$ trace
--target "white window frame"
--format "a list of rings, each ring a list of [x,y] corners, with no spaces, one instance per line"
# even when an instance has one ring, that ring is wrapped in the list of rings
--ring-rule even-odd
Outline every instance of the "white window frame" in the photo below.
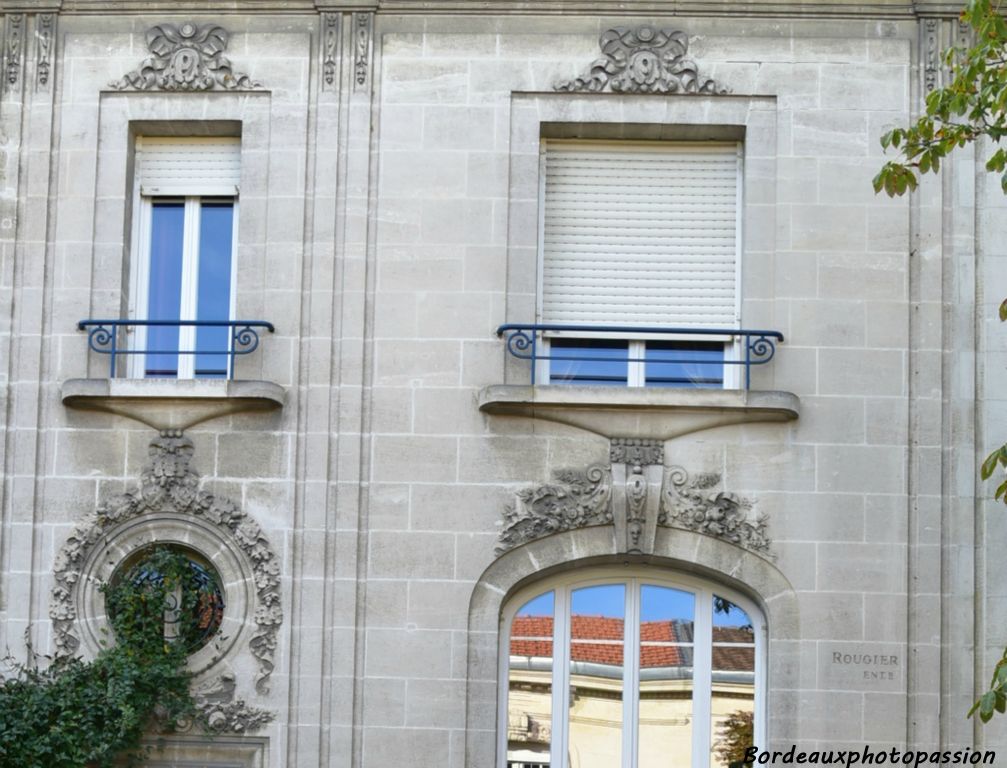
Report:
[[[628,336],[608,333],[566,332],[553,331],[539,334],[538,345],[541,355],[547,358],[536,360],[535,381],[551,384],[550,338],[603,338],[629,341],[628,357],[642,361],[628,364],[626,387],[647,387],[644,358],[647,340],[662,341],[724,342],[723,389],[741,389],[744,378],[743,365],[735,364],[743,359],[745,338],[740,336],[665,335],[639,334]],[[735,326],[741,329],[744,201],[744,142],[704,141],[642,141],[576,140],[551,140],[556,143],[619,147],[665,145],[700,146],[704,144],[735,144],[737,157],[735,267]],[[537,272],[536,323],[543,323],[544,308],[545,228],[545,199],[547,175],[546,154],[550,139],[543,138],[539,146],[537,260]]]
[[[606,584],[623,584],[627,586],[624,622],[628,630],[624,645],[622,765],[610,768],[635,768],[638,758],[639,660],[639,603],[640,585],[653,585],[686,591],[695,594],[693,651],[692,768],[709,768],[712,745],[711,723],[713,595],[726,598],[746,612],[752,623],[755,648],[753,744],[766,744],[766,642],[768,631],[763,612],[750,598],[719,584],[683,574],[652,568],[639,568],[628,572],[621,566],[578,571],[532,584],[510,597],[502,613],[498,675],[499,682],[497,768],[507,768],[507,740],[510,645],[512,623],[517,613],[529,600],[552,591],[554,595],[552,698],[550,765],[566,767],[569,741],[569,695],[557,695],[557,691],[568,692],[570,682],[570,596],[575,589]]]
[[[144,184],[137,167],[137,177],[133,186],[133,221],[132,232],[133,252],[136,256],[130,282],[128,317],[138,320],[149,320],[149,288],[153,205],[158,202],[184,202],[183,245],[179,320],[196,320],[198,288],[201,205],[204,200],[230,201],[233,205],[228,320],[236,319],[237,256],[239,209],[239,186],[214,183],[189,183],[163,188]],[[177,380],[195,378],[196,354],[179,354]],[[130,354],[127,369],[129,378],[146,378],[146,354]],[[179,350],[195,350],[197,328],[192,326],[179,326]],[[128,330],[135,340],[129,347],[136,349],[147,349],[147,326],[137,326]],[[227,379],[232,376],[233,357],[229,354],[226,359]],[[136,139],[136,153],[143,151],[143,136]],[[200,138],[186,140],[199,144]],[[233,339],[229,337],[229,350]]]

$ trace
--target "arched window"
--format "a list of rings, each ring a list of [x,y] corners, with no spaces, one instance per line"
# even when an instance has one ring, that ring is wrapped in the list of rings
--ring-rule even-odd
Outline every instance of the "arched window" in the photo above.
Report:
[[[764,620],[754,603],[731,590],[692,577],[647,570],[630,574],[625,569],[596,571],[586,579],[583,571],[523,590],[504,609],[504,635],[507,639],[501,663],[502,712],[498,768],[726,768],[742,759],[745,746],[762,743]]]

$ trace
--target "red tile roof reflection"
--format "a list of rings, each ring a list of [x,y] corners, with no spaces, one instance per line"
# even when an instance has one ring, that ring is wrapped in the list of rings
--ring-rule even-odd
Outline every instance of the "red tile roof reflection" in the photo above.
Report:
[[[623,660],[623,619],[594,616],[574,615],[572,619],[572,633],[571,654],[574,661],[614,665],[621,665]],[[691,664],[691,647],[645,645],[649,642],[692,643],[692,625],[678,621],[652,621],[641,623],[641,663],[644,668],[680,666]],[[552,640],[546,639],[553,636],[553,618],[548,616],[517,616],[512,623],[510,655],[545,658],[552,656]],[[738,670],[751,671],[754,667],[754,648],[713,645],[714,670],[727,671]],[[713,632],[714,643],[750,643],[754,640],[751,630],[735,627],[714,627]],[[591,641],[621,641],[617,642],[595,642]]]

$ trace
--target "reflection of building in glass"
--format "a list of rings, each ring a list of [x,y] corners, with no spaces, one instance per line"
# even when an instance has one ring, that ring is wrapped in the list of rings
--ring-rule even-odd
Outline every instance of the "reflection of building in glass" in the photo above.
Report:
[[[632,626],[619,616],[570,613],[558,619],[568,627],[568,637],[557,637],[557,616],[551,615],[552,601],[545,607],[541,597],[528,602],[512,619],[509,649],[509,683],[507,749],[509,765],[549,764],[557,729],[553,722],[554,701],[552,692],[557,679],[565,680],[569,690],[568,711],[560,727],[566,728],[567,758],[570,768],[608,768],[625,764],[627,749],[634,767],[690,766],[697,747],[709,754],[712,765],[727,765],[714,750],[732,713],[754,713],[756,648],[754,630],[747,614],[737,605],[714,596],[714,609],[698,625],[706,646],[699,650],[691,594],[645,584],[642,591],[642,612],[655,611],[663,597],[665,611],[678,610],[689,618],[641,620]],[[598,609],[613,614],[623,610],[586,588],[572,590],[572,604],[584,607],[594,596]],[[710,728],[699,737],[694,720],[700,708],[709,710]],[[709,696],[695,696],[697,679],[709,680]],[[695,669],[697,657],[705,667],[701,672]],[[635,685],[636,696],[623,697]],[[559,613],[565,612],[563,600],[559,600]],[[704,746],[699,748],[697,738],[704,738]],[[627,593],[636,595],[632,583]]]

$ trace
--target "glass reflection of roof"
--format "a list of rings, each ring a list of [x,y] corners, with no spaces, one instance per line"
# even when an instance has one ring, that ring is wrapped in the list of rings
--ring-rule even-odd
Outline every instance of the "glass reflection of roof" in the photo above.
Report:
[[[571,616],[571,660],[601,664],[622,664],[623,655],[624,621],[620,619],[598,616]],[[678,643],[692,643],[692,624],[676,621],[641,622],[641,662],[644,667],[658,667],[692,665],[692,648]],[[552,656],[553,617],[533,617],[519,616],[513,619],[510,652],[511,656],[546,657]]]

